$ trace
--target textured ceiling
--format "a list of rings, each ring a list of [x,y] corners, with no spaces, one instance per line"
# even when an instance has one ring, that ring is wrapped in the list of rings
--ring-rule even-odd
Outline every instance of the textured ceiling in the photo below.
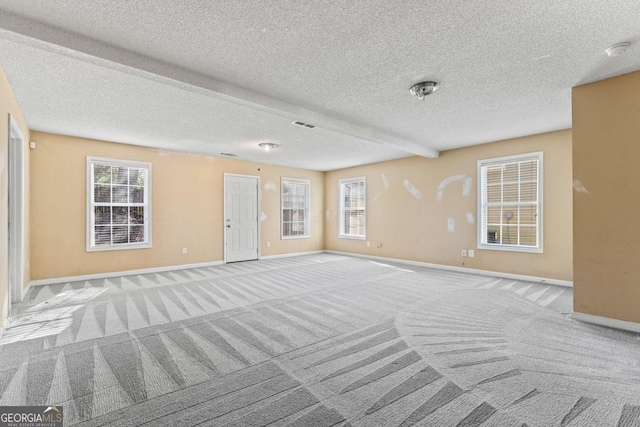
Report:
[[[640,69],[640,1],[541,0],[536,2],[405,1],[359,0],[345,1],[291,0],[250,2],[230,1],[170,1],[0,0],[0,64],[5,70],[32,129],[166,148],[207,153],[233,152],[243,159],[314,169],[328,170],[417,154],[434,158],[438,151],[571,127],[571,87]],[[440,82],[441,88],[423,102],[408,95],[410,85],[425,78]],[[635,42],[624,55],[609,59],[603,50],[620,41]],[[255,147],[263,140],[282,145],[266,156]],[[294,118],[319,126],[311,131],[289,125]]]

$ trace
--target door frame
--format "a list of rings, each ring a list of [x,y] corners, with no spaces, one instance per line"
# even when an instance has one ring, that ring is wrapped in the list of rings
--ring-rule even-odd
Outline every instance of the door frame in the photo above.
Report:
[[[253,178],[257,179],[257,204],[256,206],[257,210],[256,214],[257,228],[257,245],[258,251],[257,256],[257,260],[260,260],[261,256],[261,247],[260,243],[261,231],[261,223],[260,219],[261,207],[261,191],[260,176],[230,173],[224,173],[223,192],[223,218],[222,222],[223,232],[223,261],[225,265],[227,262],[227,232],[226,228],[227,208],[227,177],[236,177]]]
[[[9,240],[8,251],[8,258],[9,302],[21,302],[24,296],[25,236],[24,218],[25,210],[25,155],[24,151],[25,140],[23,134],[14,118],[9,113],[8,151],[8,215],[9,223],[8,236]]]

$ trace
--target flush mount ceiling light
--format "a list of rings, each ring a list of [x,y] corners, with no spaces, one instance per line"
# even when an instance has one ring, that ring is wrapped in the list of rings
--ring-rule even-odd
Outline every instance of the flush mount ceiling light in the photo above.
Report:
[[[438,89],[438,83],[433,81],[426,81],[424,82],[417,83],[410,87],[410,93],[415,96],[417,96],[420,100],[424,100],[426,96],[431,94]]]
[[[609,47],[604,51],[608,54],[607,55],[611,57],[620,55],[625,52],[630,45],[630,43],[628,42],[622,42]]]
[[[261,143],[257,145],[262,148],[266,151],[268,151],[276,147],[277,147],[277,145],[273,143]]]

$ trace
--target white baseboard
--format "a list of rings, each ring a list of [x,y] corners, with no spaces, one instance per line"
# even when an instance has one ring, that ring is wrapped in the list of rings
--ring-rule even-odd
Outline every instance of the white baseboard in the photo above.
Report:
[[[618,329],[629,331],[637,333],[640,333],[640,323],[626,321],[602,316],[587,314],[585,313],[575,312],[570,315],[572,319],[592,324]]]
[[[121,276],[145,274],[161,272],[184,269],[209,267],[223,264],[223,261],[214,261],[212,262],[198,263],[151,268],[134,270],[100,273],[95,274],[74,276],[36,280],[31,281],[28,286],[38,286],[89,280],[101,279]]]
[[[210,262],[169,266],[143,269],[122,271],[102,273],[65,277],[46,279],[34,280],[29,283],[23,294],[26,295],[30,286],[38,286],[62,283],[101,279],[121,276],[145,274],[176,270],[194,268],[201,268],[224,264],[223,260]],[[264,256],[259,259],[265,260],[279,258],[318,254],[325,252],[319,249],[318,251],[312,251],[295,253]]]
[[[390,258],[327,250],[319,250],[317,251],[312,251],[264,256],[259,259],[264,260],[327,253],[371,259],[387,262],[392,262],[451,271],[518,280],[523,281],[556,285],[568,287],[572,287],[573,283],[568,281],[507,273],[453,266]],[[161,272],[184,269],[209,267],[223,264],[223,260],[201,263],[169,266],[143,269],[101,273],[86,275],[34,280],[30,282],[24,292],[25,296],[30,286],[37,286],[61,283],[108,278],[113,277]]]
[[[265,256],[261,256],[261,260],[275,259],[280,258],[284,258],[301,256],[319,254],[327,252],[323,250],[318,250],[316,251],[299,252],[295,253],[280,254]]]
[[[562,286],[567,287],[573,287],[573,282],[564,280],[538,277],[500,272],[462,267],[437,264],[391,258],[366,255],[336,251],[327,250],[323,252],[328,253],[372,259],[380,261],[391,262],[425,267],[451,271],[503,278],[512,279],[522,281]]]

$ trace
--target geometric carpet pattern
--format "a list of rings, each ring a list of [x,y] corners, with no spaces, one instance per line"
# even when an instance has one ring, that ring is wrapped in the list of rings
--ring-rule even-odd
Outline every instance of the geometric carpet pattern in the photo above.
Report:
[[[66,425],[91,426],[580,426],[640,426],[640,341],[637,335],[573,321],[566,314],[572,311],[572,290],[566,288],[327,254],[312,255],[32,287],[22,303],[12,306],[13,316],[0,342],[0,405],[63,405]]]

